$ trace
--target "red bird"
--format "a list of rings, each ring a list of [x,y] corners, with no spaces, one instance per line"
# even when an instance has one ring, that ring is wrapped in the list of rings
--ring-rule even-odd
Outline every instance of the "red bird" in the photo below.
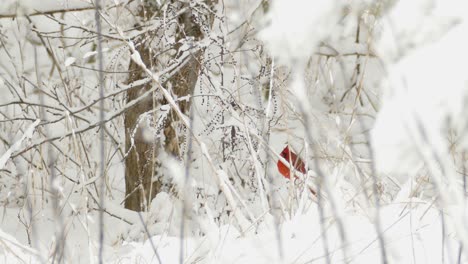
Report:
[[[290,179],[291,174],[290,167],[291,166],[292,166],[298,171],[304,174],[306,173],[305,165],[301,158],[296,155],[289,147],[287,145],[279,155],[291,164],[285,164],[280,160],[278,160],[277,164],[278,170],[285,178]]]

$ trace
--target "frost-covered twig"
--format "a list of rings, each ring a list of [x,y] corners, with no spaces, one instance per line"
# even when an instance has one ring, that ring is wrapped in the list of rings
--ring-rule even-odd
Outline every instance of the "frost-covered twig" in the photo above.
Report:
[[[105,125],[104,118],[105,120],[104,109],[104,74],[103,72],[104,66],[102,44],[102,32],[100,14],[101,8],[101,4],[100,0],[95,0],[95,16],[97,35],[97,43],[99,78],[99,96],[100,102],[99,117],[100,127],[99,150],[100,159],[99,170],[100,183],[99,186],[99,205],[101,209],[99,211],[99,256],[98,254],[99,263],[102,264],[103,262],[104,238],[104,215],[103,209],[105,206],[105,188],[104,190],[105,182],[105,142],[104,129]]]
[[[415,143],[421,157],[428,168],[435,187],[440,197],[440,201],[443,207],[449,214],[454,223],[454,227],[457,232],[457,236],[464,246],[468,245],[468,237],[466,233],[466,228],[464,210],[466,208],[461,208],[464,204],[464,193],[460,189],[456,187],[455,176],[456,175],[451,167],[446,155],[441,150],[436,148],[429,140],[429,136],[435,137],[430,130],[425,128],[424,124],[417,114],[413,113],[414,126],[406,126],[409,135]]]
[[[366,141],[369,151],[369,157],[371,161],[371,168],[372,188],[376,210],[374,215],[375,221],[375,225],[377,233],[380,246],[381,257],[384,264],[388,263],[388,260],[386,248],[384,236],[382,232],[381,220],[380,211],[380,198],[378,195],[377,176],[377,172],[375,164],[375,158],[373,146],[371,144],[371,140],[368,134],[366,134]],[[361,128],[363,127],[363,123],[361,120]]]
[[[341,217],[343,212],[338,212],[333,198],[333,194],[328,185],[326,176],[323,172],[317,159],[313,159],[313,163],[318,176],[317,192],[319,215],[321,226],[323,231],[323,244],[327,263],[331,264],[330,254],[328,246],[328,236],[325,230],[325,224],[323,202],[323,198],[322,187],[326,193],[330,195],[330,202],[332,211],[336,218],[339,233],[342,239],[344,260],[347,264],[348,260],[347,251],[348,243]],[[304,128],[306,136],[312,148],[312,153],[317,154],[318,152],[314,143],[314,137],[311,130],[312,126],[310,115],[311,110],[309,104],[306,100],[306,95],[303,78],[303,68],[297,67],[294,72],[293,82],[295,82],[295,95],[299,105],[304,122]]]
[[[140,220],[145,232],[147,235],[151,245],[151,247],[153,251],[156,256],[159,263],[161,264],[162,262],[156,247],[155,246],[151,237],[151,235],[148,230],[147,225],[144,221],[143,216],[142,218],[141,212],[137,212]]]
[[[40,122],[40,120],[38,119],[30,125],[25,131],[21,138],[12,145],[0,158],[0,170],[4,168],[7,161],[12,157],[13,153],[19,150],[23,141],[27,139],[31,139],[34,131]]]
[[[22,252],[19,252],[19,250],[26,252],[40,259],[40,255],[37,251],[18,242],[15,238],[10,236],[10,235],[3,232],[3,230],[0,230],[0,243],[6,251],[10,251],[15,257],[19,259],[23,256]],[[3,252],[3,254],[5,253],[7,252]]]
[[[71,8],[59,9],[43,11],[38,11],[28,14],[27,15],[31,17],[33,16],[50,15],[61,13],[76,12],[92,10],[94,9],[94,6],[88,7],[90,6],[86,7],[81,7]],[[14,18],[18,17],[18,14],[16,13],[14,14],[0,14],[0,19],[7,18]]]

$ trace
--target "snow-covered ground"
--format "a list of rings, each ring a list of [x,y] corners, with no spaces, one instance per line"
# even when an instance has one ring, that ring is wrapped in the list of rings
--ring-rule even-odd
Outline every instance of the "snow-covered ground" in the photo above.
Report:
[[[321,228],[317,208],[313,205],[304,213],[298,213],[282,223],[277,234],[273,223],[266,223],[255,229],[242,234],[233,226],[229,225],[211,229],[205,236],[184,238],[183,245],[184,263],[326,263],[322,236],[326,236],[331,263],[381,263],[381,252],[375,226],[368,216],[347,212],[340,217],[346,231],[344,238],[339,235],[336,222],[329,218],[325,218],[325,230]],[[383,206],[380,211],[387,257],[390,263],[457,263],[460,251],[460,244],[457,240],[448,215],[425,201],[413,199]],[[105,248],[105,263],[179,263],[181,239],[176,236],[159,235],[139,242],[129,242],[114,244],[107,244]],[[15,227],[16,212],[8,209],[4,214],[6,220],[2,223],[1,240],[2,263],[41,263],[41,257],[46,259],[52,250],[46,248],[47,243],[45,234],[53,227],[53,222],[45,220],[38,224],[37,232],[42,233],[44,249],[41,253],[27,245],[18,241],[13,233],[22,231],[22,227]],[[97,228],[90,225],[89,234],[85,233],[85,228],[77,223],[70,223],[67,232],[65,263],[96,263],[97,248],[96,237]],[[106,235],[110,236],[114,233],[125,233],[126,225],[108,219],[106,225]],[[90,213],[90,220],[97,215]]]

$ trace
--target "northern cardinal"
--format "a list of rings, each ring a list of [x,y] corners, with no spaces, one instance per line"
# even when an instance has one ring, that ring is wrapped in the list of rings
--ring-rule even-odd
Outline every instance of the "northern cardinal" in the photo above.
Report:
[[[278,160],[277,164],[278,170],[285,178],[290,179],[291,175],[290,165],[291,166],[292,165],[295,169],[296,170],[304,174],[306,173],[306,170],[305,165],[301,158],[290,149],[287,145],[280,154],[280,156],[284,158],[285,160],[289,162],[288,164],[284,164],[281,160]],[[308,186],[309,191],[315,196],[317,195],[316,191],[310,186]],[[295,178],[298,179],[297,175]]]
[[[301,158],[296,155],[289,147],[287,145],[279,155],[291,164],[285,164],[280,160],[278,160],[277,164],[278,170],[285,178],[290,179],[291,173],[290,166],[292,166],[298,171],[304,174],[306,173],[305,165]]]

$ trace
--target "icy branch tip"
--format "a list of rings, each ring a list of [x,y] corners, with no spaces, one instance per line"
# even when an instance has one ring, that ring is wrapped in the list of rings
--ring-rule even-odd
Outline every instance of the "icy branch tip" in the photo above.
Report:
[[[32,138],[32,135],[35,129],[39,124],[41,120],[39,119],[38,119],[32,124],[31,124],[25,132],[25,137],[28,138]]]
[[[142,61],[141,58],[141,57],[138,51],[136,51],[132,53],[131,58],[134,62],[140,66],[143,66],[141,67],[145,66]]]
[[[6,163],[13,153],[19,150],[23,141],[26,139],[31,139],[34,131],[37,126],[40,122],[42,120],[38,119],[35,122],[28,127],[21,138],[17,141],[1,156],[0,157],[0,169],[3,169]]]
[[[211,158],[209,154],[208,150],[205,144],[201,142],[200,144],[200,148],[204,156],[211,162]]]

